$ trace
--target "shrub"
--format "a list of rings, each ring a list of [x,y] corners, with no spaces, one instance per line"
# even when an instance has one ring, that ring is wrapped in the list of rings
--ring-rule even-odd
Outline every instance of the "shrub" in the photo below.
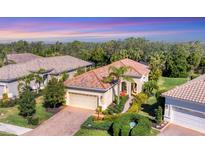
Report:
[[[9,99],[8,94],[7,93],[3,93],[2,96],[2,100],[4,101],[8,101]]]
[[[92,116],[90,117],[83,123],[81,127],[83,128],[92,129],[93,129],[108,130],[109,130],[109,129],[111,126],[113,122],[108,120],[103,120],[101,121],[97,120],[99,121],[94,121],[93,117]]]
[[[21,95],[20,94],[20,99],[18,104],[19,104],[18,108],[19,110],[19,114],[23,116],[24,117],[32,116],[36,111],[36,105],[35,100],[34,93],[27,89],[28,90],[23,91]]]
[[[29,116],[28,118],[27,116],[28,124],[34,125],[38,125],[39,123],[39,118],[35,116]]]
[[[44,106],[47,107],[53,108],[58,107],[64,104],[65,102],[65,89],[64,85],[62,81],[58,81],[57,79],[53,77],[48,83],[47,87],[44,90],[44,91],[43,95],[45,99],[44,98],[45,102],[44,100]]]
[[[133,103],[130,108],[129,108],[127,112],[130,113],[138,113],[140,110],[140,104],[138,103]]]
[[[141,104],[144,103],[146,103],[148,99],[148,95],[146,93],[140,92],[142,93],[137,94],[134,99],[135,101]]]
[[[11,99],[7,101],[0,100],[0,107],[5,108],[12,107],[16,105],[17,103],[18,105],[18,99],[14,99],[14,100]]]
[[[151,96],[154,92],[154,90],[158,90],[158,86],[156,81],[152,80],[151,80],[147,82],[146,82],[143,87],[143,89],[144,93],[145,93],[149,96]]]
[[[119,136],[120,135],[121,125],[117,122],[116,121],[113,125],[113,136]]]
[[[161,106],[160,106],[156,109],[155,116],[156,116],[156,120],[157,124],[161,124],[163,121],[163,111]]]
[[[103,114],[107,115],[111,115],[115,114],[120,113],[123,111],[125,104],[128,99],[128,95],[126,96],[120,96],[120,100],[119,104],[113,103],[104,111],[103,110]]]
[[[133,100],[133,102],[131,106],[128,110],[128,112],[133,113],[137,113],[141,110],[141,106],[142,104],[147,102],[148,98],[148,96],[144,93],[142,92],[138,94],[138,96],[137,94]]]
[[[134,121],[138,121],[138,118],[139,120],[142,116],[137,114],[131,113],[124,113],[126,114],[121,114],[118,118],[114,120],[112,128],[113,135],[116,136],[122,135],[123,136],[128,136],[130,133],[130,122]]]
[[[121,136],[129,136],[130,130],[130,126],[128,125],[124,125],[123,127],[122,125],[121,132]]]
[[[151,129],[151,123],[148,118],[144,117],[143,117],[139,119],[137,126],[134,127],[131,132],[131,136],[145,136],[150,135]]]

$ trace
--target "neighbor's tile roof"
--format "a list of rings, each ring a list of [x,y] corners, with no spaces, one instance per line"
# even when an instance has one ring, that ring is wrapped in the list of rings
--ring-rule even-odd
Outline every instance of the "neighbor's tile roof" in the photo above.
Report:
[[[109,71],[109,67],[112,66],[118,67],[127,66],[131,67],[131,69],[130,71],[126,73],[126,75],[138,77],[140,77],[143,75],[147,75],[149,72],[150,71],[147,66],[139,63],[135,61],[128,59],[122,59],[124,60],[117,61],[109,65],[104,66],[87,72],[71,79],[66,80],[64,83],[67,87],[72,87],[90,89],[98,89],[105,90],[111,87],[112,85],[113,84],[109,83],[102,82],[103,78],[108,76],[110,72]]]
[[[7,57],[9,61],[12,61],[16,63],[22,63],[33,60],[38,58],[42,58],[42,57],[29,53],[22,53],[18,54],[8,54]]]
[[[166,92],[162,94],[162,96],[169,97],[177,98],[178,99],[187,100],[192,102],[201,103],[205,104],[205,74],[203,75],[202,75],[197,78],[187,82],[187,83],[184,84]]]
[[[50,74],[56,74],[61,73],[65,71],[68,71],[82,67],[92,65],[92,63],[70,56],[66,55],[68,56],[58,56],[54,57],[40,58],[23,63],[16,64],[12,64],[4,66],[0,68],[0,81],[8,81],[20,78],[29,74],[33,71],[37,71],[41,69],[50,70],[51,70]]]

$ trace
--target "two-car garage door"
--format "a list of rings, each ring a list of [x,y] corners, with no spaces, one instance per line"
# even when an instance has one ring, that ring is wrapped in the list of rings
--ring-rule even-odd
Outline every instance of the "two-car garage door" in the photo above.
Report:
[[[70,93],[69,96],[69,104],[67,104],[73,106],[77,107],[81,107],[82,108],[95,110],[97,107],[97,96],[89,95],[80,94],[74,93]]]
[[[192,129],[198,131],[205,133],[205,114],[203,113],[197,112],[192,110],[188,110],[183,108],[174,107],[173,105],[172,110],[172,122],[179,125]]]

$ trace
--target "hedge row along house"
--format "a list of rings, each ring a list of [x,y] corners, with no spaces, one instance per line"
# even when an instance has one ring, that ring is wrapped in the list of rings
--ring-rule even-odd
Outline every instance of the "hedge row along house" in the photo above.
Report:
[[[70,79],[74,76],[78,69],[86,68],[90,67],[94,64],[93,63],[87,62],[80,59],[69,56],[64,56],[48,57],[46,58],[37,56],[30,54],[24,53],[26,54],[19,54],[9,55],[7,60],[17,64],[11,64],[4,66],[0,68],[0,98],[2,98],[3,93],[7,93],[9,97],[10,98],[18,96],[18,88],[19,80],[28,75],[34,72],[38,72],[40,70],[44,70],[39,73],[39,75],[43,77],[44,81],[44,83],[41,88],[45,85],[51,77],[51,76],[60,77],[62,73],[67,73]],[[36,89],[37,87],[36,83],[32,81],[30,86],[32,89]]]
[[[112,63],[112,64],[101,67],[87,72],[71,79],[66,80],[64,83],[67,88],[66,99],[67,105],[78,107],[95,110],[98,106],[102,107],[103,111],[104,110],[114,101],[115,97],[116,96],[121,94],[118,94],[118,83],[115,82],[111,83],[107,83],[103,82],[103,79],[108,76],[109,76],[109,69],[111,66],[117,68],[125,66],[130,68],[128,72],[124,75],[132,78],[134,82],[125,81],[125,80],[120,83],[120,92],[126,92],[130,97],[132,94],[136,94],[142,91],[142,87],[144,83],[148,81],[149,71],[148,66],[142,64],[132,60],[128,59],[124,59],[117,61]]]

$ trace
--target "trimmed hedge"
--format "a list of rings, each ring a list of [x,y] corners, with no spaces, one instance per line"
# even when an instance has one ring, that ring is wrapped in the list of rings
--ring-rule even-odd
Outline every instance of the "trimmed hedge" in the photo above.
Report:
[[[143,136],[150,135],[151,131],[151,123],[148,118],[145,117],[137,114],[131,113],[127,113],[122,115],[114,121],[112,128],[113,134],[115,136],[130,136],[128,135],[135,136]],[[130,122],[135,122],[138,124],[133,128],[130,127]]]
[[[139,119],[137,126],[134,127],[131,132],[131,136],[146,136],[150,135],[151,131],[151,123],[148,118],[144,117],[143,117]]]
[[[107,115],[111,115],[121,113],[123,111],[125,104],[129,97],[128,96],[128,95],[124,96],[120,96],[120,100],[119,104],[113,103],[104,111],[103,110],[103,114]]]
[[[92,116],[88,118],[81,126],[81,128],[92,129],[93,129],[108,130],[109,130],[109,129],[111,126],[113,122],[109,120],[97,121],[94,120]]]

